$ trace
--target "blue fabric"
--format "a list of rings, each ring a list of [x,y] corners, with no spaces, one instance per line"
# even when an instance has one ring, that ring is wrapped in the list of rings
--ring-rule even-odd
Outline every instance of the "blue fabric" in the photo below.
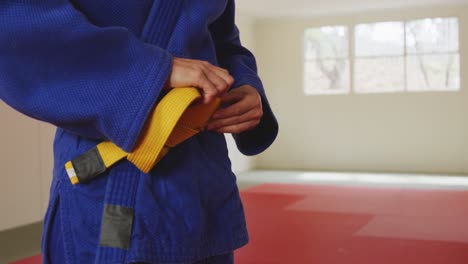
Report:
[[[66,261],[63,243],[63,236],[61,230],[61,219],[60,212],[61,211],[57,210],[58,206],[58,200],[52,198],[52,206],[50,206],[51,221],[49,225],[47,230],[44,230],[44,239],[47,239],[47,242],[43,243],[46,246],[43,252],[43,258],[45,263],[66,263]],[[180,262],[176,263],[172,262],[169,264],[234,264],[234,255],[233,251],[228,253],[202,259],[195,262]],[[132,262],[135,264],[147,264],[147,262]],[[161,262],[160,264],[165,264]]]
[[[255,57],[240,44],[238,28],[234,24],[234,0],[184,0],[181,14],[173,19],[167,10],[175,4],[175,0],[73,0],[4,0],[0,7],[0,98],[10,106],[28,116],[57,126],[54,144],[54,167],[49,208],[45,217],[43,247],[44,252],[60,253],[53,241],[63,245],[63,263],[122,263],[141,262],[152,263],[191,262],[232,251],[249,242],[243,208],[229,158],[224,135],[209,131],[201,133],[171,150],[150,173],[144,174],[126,160],[121,161],[95,180],[87,184],[71,185],[64,169],[65,162],[85,152],[103,140],[110,140],[126,151],[131,151],[148,115],[153,109],[171,69],[173,56],[204,60],[228,69],[236,80],[234,87],[245,84],[253,85],[260,93],[264,108],[264,116],[259,126],[253,130],[233,135],[239,150],[246,155],[256,155],[265,150],[276,138],[278,126],[257,73]],[[130,249],[126,250],[99,247],[99,237],[103,206],[112,203],[133,207],[135,211]]]

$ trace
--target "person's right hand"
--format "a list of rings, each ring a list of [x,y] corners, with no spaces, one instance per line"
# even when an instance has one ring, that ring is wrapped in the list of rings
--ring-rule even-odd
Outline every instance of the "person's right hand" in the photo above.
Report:
[[[228,71],[222,68],[213,65],[208,62],[204,61],[180,58],[174,57],[172,70],[166,84],[166,88],[181,87],[187,87],[187,86],[199,88],[201,90],[203,97],[203,102],[207,104],[211,102],[214,98],[223,96],[229,89],[234,82],[234,78],[230,75]]]

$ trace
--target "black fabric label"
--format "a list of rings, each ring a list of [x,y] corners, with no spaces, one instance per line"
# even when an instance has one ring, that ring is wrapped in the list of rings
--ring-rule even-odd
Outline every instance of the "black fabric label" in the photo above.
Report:
[[[100,246],[105,247],[119,248],[127,250],[130,245],[131,233],[133,221],[133,208],[126,207],[113,205],[105,205],[104,209],[101,229],[100,242]]]
[[[106,168],[102,159],[98,151],[97,147],[95,147],[90,150],[86,152],[78,157],[72,160],[72,163],[80,183],[84,183],[89,181],[95,178],[102,173],[106,171]]]

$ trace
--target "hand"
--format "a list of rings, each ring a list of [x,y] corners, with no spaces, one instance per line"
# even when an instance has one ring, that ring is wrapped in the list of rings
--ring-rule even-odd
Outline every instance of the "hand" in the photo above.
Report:
[[[261,97],[257,90],[253,87],[248,85],[245,85],[234,89],[227,93],[222,98],[222,102],[231,104],[228,107],[218,110],[208,124],[207,129],[221,133],[240,133],[255,128],[260,122],[261,118],[263,115]]]
[[[199,88],[202,92],[204,104],[210,103],[214,98],[223,96],[229,89],[234,82],[234,78],[230,75],[228,71],[219,67],[213,65],[208,62],[204,61],[179,58],[175,57],[173,61],[173,65],[171,73],[167,81],[166,86],[169,89],[175,87],[185,87],[189,86]]]

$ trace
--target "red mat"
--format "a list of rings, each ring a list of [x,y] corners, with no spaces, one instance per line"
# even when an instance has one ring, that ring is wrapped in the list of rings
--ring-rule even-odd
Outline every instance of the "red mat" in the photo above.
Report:
[[[250,244],[236,252],[236,264],[460,264],[468,264],[468,191],[444,190],[420,190],[414,189],[349,187],[304,185],[282,185],[264,184],[242,192],[250,236]],[[37,256],[13,264],[39,264],[42,260]]]
[[[38,256],[37,256],[29,258],[15,262],[11,262],[10,264],[38,264],[42,263],[42,259],[40,255]]]
[[[291,263],[296,264],[423,264],[468,264],[468,191],[397,189],[350,187],[298,185],[278,185],[264,184],[242,192],[251,240],[250,244],[238,251],[236,255],[236,263],[241,264]]]

